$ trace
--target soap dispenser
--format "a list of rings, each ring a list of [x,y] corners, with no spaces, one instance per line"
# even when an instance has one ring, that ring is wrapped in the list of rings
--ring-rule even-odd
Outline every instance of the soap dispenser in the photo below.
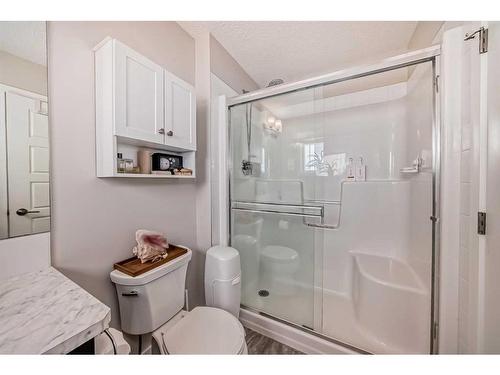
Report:
[[[355,167],[354,165],[353,158],[349,158],[349,161],[347,167],[347,180],[354,180],[355,178]]]
[[[366,181],[366,165],[364,164],[363,157],[359,157],[358,161],[356,165],[355,180],[358,181]]]

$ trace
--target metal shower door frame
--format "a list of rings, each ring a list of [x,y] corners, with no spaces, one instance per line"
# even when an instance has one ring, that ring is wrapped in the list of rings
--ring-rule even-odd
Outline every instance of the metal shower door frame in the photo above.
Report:
[[[440,190],[442,141],[441,136],[440,92],[439,87],[441,45],[437,45],[388,58],[377,63],[342,70],[308,79],[266,88],[225,99],[227,133],[226,131],[227,158],[226,169],[227,196],[225,197],[228,211],[227,236],[227,243],[231,244],[231,222],[232,218],[231,199],[231,168],[233,164],[230,127],[231,123],[230,109],[234,106],[272,97],[373,75],[401,68],[417,65],[428,62],[432,63],[433,81],[433,108],[432,131],[432,215],[430,219],[432,227],[431,293],[430,339],[429,348],[429,354],[438,354],[439,340],[439,278],[440,256]],[[315,331],[311,331],[291,322],[285,321],[279,318],[264,314],[268,318],[276,320],[301,330],[309,332],[326,340],[352,349],[353,346],[342,342]],[[365,350],[357,349],[361,352]]]

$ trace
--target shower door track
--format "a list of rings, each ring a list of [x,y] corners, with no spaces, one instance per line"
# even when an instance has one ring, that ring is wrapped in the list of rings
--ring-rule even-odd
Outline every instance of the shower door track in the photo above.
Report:
[[[430,47],[387,58],[376,64],[351,68],[316,77],[287,84],[283,84],[263,89],[226,99],[226,111],[235,105],[247,103],[288,93],[346,81],[428,62],[432,63],[433,79],[433,106],[432,133],[432,215],[430,219],[432,225],[431,292],[430,341],[429,354],[438,354],[439,332],[439,281],[440,239],[440,194],[441,152],[442,143],[441,136],[440,103],[439,97],[438,80],[440,76],[440,60],[441,48],[439,44]],[[231,243],[231,218],[232,214],[231,195],[231,171],[229,166],[233,165],[230,128],[230,116],[227,116],[227,131],[226,136],[228,159],[226,166],[227,199],[228,219],[228,243]],[[355,349],[364,353],[364,351],[282,319],[274,317],[266,313],[258,312],[295,328],[301,329],[350,349]],[[249,308],[242,305],[243,308]]]
[[[249,311],[271,320],[281,323],[322,339],[329,342],[340,346],[360,354],[374,354],[370,352],[359,348],[349,344],[325,335],[310,328],[306,326],[297,324],[293,322],[277,317],[273,315],[242,304],[240,304],[241,309]]]

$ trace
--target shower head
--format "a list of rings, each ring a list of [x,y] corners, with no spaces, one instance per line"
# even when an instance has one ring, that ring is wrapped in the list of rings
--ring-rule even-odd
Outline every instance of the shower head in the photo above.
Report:
[[[267,87],[269,87],[279,85],[284,83],[283,79],[274,79],[270,81]]]

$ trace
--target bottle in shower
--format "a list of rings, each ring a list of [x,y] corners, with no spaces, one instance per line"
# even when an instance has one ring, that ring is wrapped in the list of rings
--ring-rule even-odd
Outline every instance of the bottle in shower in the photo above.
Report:
[[[355,168],[353,158],[349,158],[348,164],[347,167],[347,180],[355,180]]]

